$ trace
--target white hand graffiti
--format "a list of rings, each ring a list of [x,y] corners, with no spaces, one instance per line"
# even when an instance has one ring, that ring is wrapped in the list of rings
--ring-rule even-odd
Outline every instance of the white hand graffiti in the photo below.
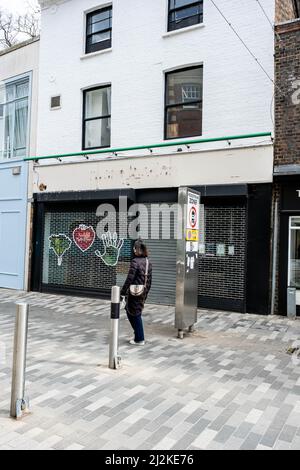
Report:
[[[117,232],[112,235],[109,231],[101,236],[104,246],[104,253],[101,253],[98,249],[95,253],[97,257],[101,258],[104,263],[108,266],[112,267],[117,265],[122,247],[123,247],[124,241],[123,239],[118,239]]]

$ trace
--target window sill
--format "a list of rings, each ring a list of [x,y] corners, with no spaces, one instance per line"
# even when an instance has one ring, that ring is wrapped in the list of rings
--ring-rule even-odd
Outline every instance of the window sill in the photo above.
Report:
[[[80,58],[80,60],[84,60],[87,59],[101,55],[112,52],[113,49],[112,48],[108,48],[103,50],[91,53],[82,55]]]
[[[171,37],[175,35],[182,34],[186,32],[193,31],[199,29],[201,29],[205,27],[205,24],[203,23],[199,23],[201,24],[194,25],[176,30],[168,32],[162,35],[163,38],[166,38]]]

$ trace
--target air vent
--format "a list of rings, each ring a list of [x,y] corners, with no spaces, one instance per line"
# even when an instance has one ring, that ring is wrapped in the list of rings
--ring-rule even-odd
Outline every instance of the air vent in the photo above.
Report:
[[[51,109],[53,110],[62,108],[61,107],[61,97],[60,95],[58,96],[51,97]]]

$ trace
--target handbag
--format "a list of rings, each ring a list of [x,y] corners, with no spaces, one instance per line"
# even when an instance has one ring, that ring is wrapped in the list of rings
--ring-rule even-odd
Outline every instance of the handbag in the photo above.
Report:
[[[145,277],[145,281],[144,285],[130,285],[129,291],[130,289],[130,294],[135,297],[138,297],[143,295],[146,289],[148,276],[149,268],[149,261],[147,257],[146,260],[146,266]]]

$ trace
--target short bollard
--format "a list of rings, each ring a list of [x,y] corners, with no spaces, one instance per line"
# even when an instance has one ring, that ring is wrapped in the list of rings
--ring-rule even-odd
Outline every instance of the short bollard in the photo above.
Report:
[[[14,341],[13,361],[12,378],[11,403],[10,412],[10,417],[18,419],[22,417],[23,412],[28,412],[29,404],[28,399],[25,399],[25,385],[26,363],[27,344],[28,326],[29,308],[28,304],[21,303],[17,305]]]
[[[111,306],[111,327],[109,349],[109,369],[119,369],[121,366],[121,359],[118,354],[119,332],[120,305],[120,288],[116,286],[112,287]]]
[[[297,316],[297,311],[296,292],[296,288],[292,288],[290,287],[288,288],[287,289],[287,315],[288,319],[292,320],[296,320]]]

